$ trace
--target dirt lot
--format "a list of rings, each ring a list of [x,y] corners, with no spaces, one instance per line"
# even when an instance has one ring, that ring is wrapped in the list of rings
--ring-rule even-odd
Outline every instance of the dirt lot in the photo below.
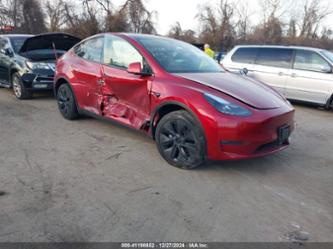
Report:
[[[26,101],[17,101],[8,90],[0,88],[0,241],[189,241],[289,241],[302,230],[301,239],[312,241],[333,241],[333,113],[311,107],[297,106],[297,127],[290,149],[269,157],[245,161],[212,163],[193,171],[185,171],[173,168],[161,159],[153,141],[142,135],[127,129],[92,119],[84,119],[73,122],[64,120],[58,112],[56,103],[52,97],[45,96]]]

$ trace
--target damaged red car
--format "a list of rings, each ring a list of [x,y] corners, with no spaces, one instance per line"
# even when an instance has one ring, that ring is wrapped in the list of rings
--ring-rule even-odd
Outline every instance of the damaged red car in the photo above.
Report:
[[[289,145],[289,137],[294,128],[294,109],[286,99],[270,87],[247,77],[226,72],[214,61],[197,48],[189,44],[169,38],[155,36],[134,34],[101,34],[89,38],[78,44],[58,60],[57,64],[54,88],[60,111],[64,118],[73,120],[84,114],[117,122],[148,134],[156,141],[158,149],[163,158],[172,165],[180,168],[189,169],[195,168],[208,160],[223,160],[252,158],[266,155],[283,150]]]

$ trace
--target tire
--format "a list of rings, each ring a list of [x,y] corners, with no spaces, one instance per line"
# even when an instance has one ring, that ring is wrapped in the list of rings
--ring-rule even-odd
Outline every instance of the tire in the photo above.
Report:
[[[171,165],[183,169],[193,169],[200,166],[205,162],[206,154],[206,146],[204,134],[200,125],[186,110],[172,112],[162,117],[157,126],[155,137],[158,149],[162,157]]]
[[[27,89],[23,84],[21,78],[18,73],[14,73],[12,76],[12,84],[13,92],[16,98],[21,100],[24,99],[31,99],[33,95],[31,89]]]
[[[58,88],[57,92],[57,96],[58,107],[60,112],[65,119],[70,120],[75,120],[79,118],[79,115],[76,104],[75,97],[69,85],[67,84],[63,84]]]

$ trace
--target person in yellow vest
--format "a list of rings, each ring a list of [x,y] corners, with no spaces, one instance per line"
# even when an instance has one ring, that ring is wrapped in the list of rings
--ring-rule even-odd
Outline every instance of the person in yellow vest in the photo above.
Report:
[[[204,52],[209,56],[214,59],[215,55],[215,52],[211,49],[209,44],[205,44],[204,47]]]

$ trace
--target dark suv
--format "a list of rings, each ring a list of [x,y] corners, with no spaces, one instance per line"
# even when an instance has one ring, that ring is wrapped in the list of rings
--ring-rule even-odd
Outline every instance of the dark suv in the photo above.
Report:
[[[0,36],[0,86],[8,88],[12,87],[15,95],[19,99],[30,99],[35,91],[48,90],[52,91],[53,87],[53,80],[55,69],[55,64],[56,58],[61,56],[74,45],[80,41],[80,39],[64,33],[49,33],[35,36],[29,35],[4,35]]]

